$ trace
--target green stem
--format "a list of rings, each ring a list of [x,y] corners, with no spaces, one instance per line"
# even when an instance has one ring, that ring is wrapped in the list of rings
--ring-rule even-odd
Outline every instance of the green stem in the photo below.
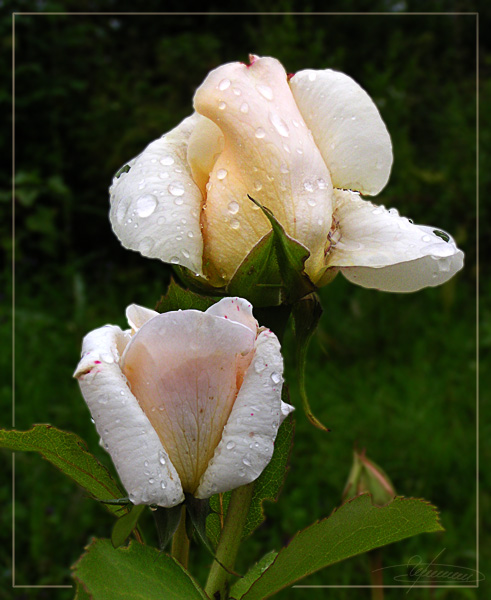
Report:
[[[216,553],[216,559],[213,563],[211,568],[205,590],[209,597],[219,600],[226,600],[228,593],[228,573],[226,569],[230,571],[233,570],[239,546],[241,541],[243,528],[245,524],[253,494],[254,487],[254,483],[249,484],[236,489],[232,492],[222,532],[220,538]]]
[[[184,505],[181,510],[181,517],[179,525],[172,539],[172,547],[171,552],[172,556],[182,564],[184,568],[187,568],[188,564],[190,542],[186,530],[186,511]]]
[[[370,573],[372,588],[371,586],[372,594],[372,600],[383,600],[384,598],[383,578],[382,563],[382,549],[376,549],[368,553],[370,564]]]

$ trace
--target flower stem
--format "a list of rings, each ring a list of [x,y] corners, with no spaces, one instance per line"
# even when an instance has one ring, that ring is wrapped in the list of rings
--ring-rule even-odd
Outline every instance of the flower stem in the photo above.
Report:
[[[171,552],[172,556],[182,564],[184,568],[187,568],[188,564],[190,542],[186,530],[186,510],[184,505],[181,511],[181,517],[179,525],[173,537]]]
[[[254,483],[249,484],[238,488],[232,492],[222,532],[220,538],[216,553],[216,559],[213,563],[211,568],[205,590],[208,596],[217,600],[226,600],[228,589],[228,573],[226,569],[233,570],[239,546],[241,541],[243,528],[245,524],[253,494],[254,487]]]
[[[372,600],[383,600],[384,598],[383,578],[382,565],[382,551],[380,548],[369,552],[370,572],[371,580]]]

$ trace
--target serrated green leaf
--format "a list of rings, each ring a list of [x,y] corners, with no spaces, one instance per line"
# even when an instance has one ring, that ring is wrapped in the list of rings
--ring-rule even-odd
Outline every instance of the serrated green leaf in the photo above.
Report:
[[[230,596],[231,600],[240,600],[245,593],[249,590],[252,585],[271,564],[279,552],[272,550],[258,561],[243,577],[232,586]]]
[[[306,390],[305,377],[305,371],[307,352],[309,344],[318,324],[323,311],[320,301],[317,294],[312,293],[297,301],[293,306],[292,313],[294,325],[296,348],[295,353],[297,369],[298,384],[304,410],[310,422],[318,428],[325,431],[330,431],[314,415],[309,403]]]
[[[83,585],[95,600],[206,600],[207,596],[186,570],[173,558],[151,547],[142,545],[133,541],[126,547],[114,549],[110,541],[103,539],[96,539],[87,547],[87,551],[73,567],[73,575],[76,581]]]
[[[93,600],[93,598],[84,588],[81,584],[77,583],[76,588],[76,593],[74,599],[75,600]]]
[[[30,431],[0,430],[0,447],[8,448],[15,451],[24,451],[37,452],[61,471],[72,479],[96,499],[120,498],[125,495],[108,471],[93,455],[88,452],[85,442],[75,434],[62,431],[50,425],[35,425]],[[120,514],[127,509],[122,506],[105,504],[106,509],[113,513]]]
[[[165,296],[161,298],[157,306],[156,310],[161,313],[172,311],[193,309],[197,310],[204,311],[212,305],[217,302],[218,298],[202,295],[182,287],[172,278],[170,282]]]
[[[294,420],[289,416],[283,423],[279,429],[275,442],[275,447],[272,459],[255,483],[253,495],[248,515],[243,530],[243,537],[249,536],[264,520],[263,504],[264,500],[276,501],[287,472],[288,461],[292,445],[294,430]],[[213,513],[208,516],[207,523],[207,531],[208,537],[216,547],[221,531],[221,522],[220,513],[224,517],[227,511],[231,492],[220,495],[216,495],[209,499]]]
[[[318,570],[356,555],[421,533],[439,531],[443,529],[439,521],[437,509],[422,499],[397,497],[388,505],[381,507],[374,506],[369,495],[364,494],[349,501],[332,513],[330,517],[315,523],[295,535],[287,547],[282,549],[274,561],[252,585],[242,598],[244,600],[264,600]]]
[[[283,227],[276,219],[272,212],[250,196],[248,196],[263,212],[270,222],[273,232],[273,240],[280,272],[283,283],[284,301],[287,303],[291,303],[309,293],[315,291],[315,287],[306,274],[304,270],[304,265],[310,254],[309,250],[299,242],[288,236]]]
[[[281,278],[275,248],[273,230],[270,233],[260,239],[239,267],[227,287],[227,294],[241,296],[246,295],[248,300],[255,306],[274,306],[281,303]]]
[[[145,505],[132,506],[132,507],[129,513],[127,513],[118,519],[115,523],[112,530],[111,539],[114,548],[117,548],[123,545],[126,540],[137,525],[138,520],[142,513],[146,507]]]

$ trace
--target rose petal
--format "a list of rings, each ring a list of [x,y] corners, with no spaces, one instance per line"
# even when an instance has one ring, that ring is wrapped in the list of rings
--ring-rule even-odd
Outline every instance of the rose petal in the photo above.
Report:
[[[206,196],[206,185],[209,180],[211,172],[216,161],[224,147],[224,138],[219,127],[209,119],[197,114],[198,119],[189,139],[187,151],[187,160],[190,166],[193,178],[200,188],[204,199]]]
[[[82,393],[94,420],[104,448],[109,452],[121,480],[133,504],[154,504],[164,507],[171,507],[185,500],[178,475],[157,435],[128,386],[119,364],[120,356],[126,345],[127,339],[119,327],[107,326],[91,332],[84,338],[82,358],[74,375],[78,380]]]
[[[237,394],[238,384],[243,376],[243,358],[253,350],[255,335],[248,327],[213,315],[192,310],[162,314],[148,321],[130,341],[123,357],[123,372],[128,379],[132,390],[160,438],[180,477],[184,491],[193,493],[219,441]]]
[[[358,194],[350,192],[335,191],[336,206],[335,217],[339,229],[332,234],[333,246],[328,256],[328,266],[333,267],[341,267],[342,274],[349,280],[362,286],[395,292],[405,292],[416,291],[424,287],[440,285],[452,277],[463,265],[463,253],[457,247],[451,236],[442,231],[431,227],[415,225],[392,209],[388,211],[382,206],[376,206],[370,202],[361,199]]]
[[[385,186],[389,178],[392,162],[392,148],[389,134],[376,106],[367,93],[352,79],[343,73],[328,69],[320,71],[308,70],[297,72],[290,80],[291,90],[300,111],[312,133],[315,141],[329,169],[334,187],[359,191],[366,194],[375,195]]]
[[[110,191],[111,195],[110,219],[114,231],[124,247],[138,251],[145,256],[184,266],[196,273],[201,273],[203,243],[201,234],[200,217],[202,195],[192,176],[186,157],[188,140],[196,123],[201,118],[197,115],[192,115],[165,136],[153,142],[137,157],[128,163],[131,167],[129,171],[114,178]]]
[[[273,453],[274,443],[279,426],[285,417],[292,411],[293,407],[281,401],[281,393],[283,378],[283,363],[278,340],[271,331],[265,330],[258,337],[255,344],[255,353],[223,432],[221,440],[195,494],[198,498],[206,498],[216,493],[230,490],[255,480],[269,462]]]
[[[128,322],[134,333],[139,329],[149,320],[154,317],[158,315],[159,313],[155,311],[136,304],[132,304],[127,307],[126,312],[126,317]]]
[[[204,264],[215,279],[229,279],[254,245],[270,230],[270,224],[259,209],[247,198],[248,194],[270,209],[289,235],[306,246],[312,254],[307,263],[308,274],[317,272],[323,265],[324,248],[331,222],[332,188],[328,170],[298,110],[289,88],[285,71],[279,62],[272,58],[258,58],[249,66],[239,63],[226,64],[212,71],[197,91],[194,100],[195,109],[219,126],[225,138],[225,146],[211,172],[202,219],[205,245]]]
[[[258,324],[252,313],[252,306],[250,302],[242,298],[234,297],[227,297],[229,298],[224,298],[206,310],[206,314],[211,314],[218,317],[222,317],[231,321],[239,323],[247,327],[256,335]]]

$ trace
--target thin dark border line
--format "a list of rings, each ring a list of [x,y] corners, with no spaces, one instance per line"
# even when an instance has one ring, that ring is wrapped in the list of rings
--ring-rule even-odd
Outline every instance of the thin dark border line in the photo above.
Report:
[[[303,16],[445,16],[476,16],[476,21],[476,568],[479,573],[479,409],[479,294],[480,290],[479,283],[479,121],[479,12],[283,12],[155,12],[145,13],[123,12],[114,13],[98,12],[12,12],[12,428],[15,428],[15,285],[15,141],[15,16],[165,16],[203,15],[232,16],[278,16],[282,15]],[[72,589],[73,585],[15,585],[15,451],[12,455],[12,588],[57,588]],[[351,588],[355,589],[384,587],[405,589],[412,587],[437,589],[456,588],[480,588],[479,583],[473,586],[456,586],[452,585],[436,586],[390,586],[326,585],[296,585],[292,588]]]

